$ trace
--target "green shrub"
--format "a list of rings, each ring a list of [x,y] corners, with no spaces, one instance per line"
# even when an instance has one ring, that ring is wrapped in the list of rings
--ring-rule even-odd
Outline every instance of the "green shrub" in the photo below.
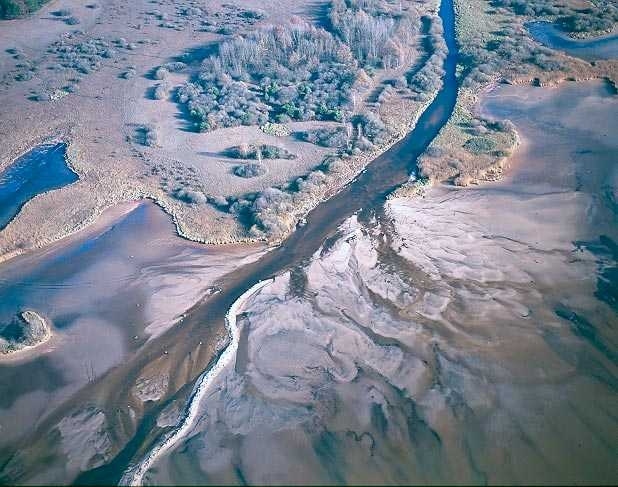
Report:
[[[474,154],[484,154],[492,152],[496,149],[496,142],[493,140],[486,137],[475,137],[467,140],[464,145],[465,149]]]
[[[49,0],[0,0],[0,19],[9,19],[27,15],[37,10]]]

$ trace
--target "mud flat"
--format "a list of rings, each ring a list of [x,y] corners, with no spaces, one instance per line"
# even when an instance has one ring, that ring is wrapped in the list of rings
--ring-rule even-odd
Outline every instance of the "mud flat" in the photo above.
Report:
[[[112,209],[91,227],[45,249],[12,259],[0,267],[0,321],[8,322],[24,309],[33,309],[51,321],[54,337],[48,343],[0,362],[0,428],[0,477],[5,483],[27,478],[35,482],[69,482],[80,472],[109,461],[117,450],[117,440],[113,433],[114,408],[105,397],[120,386],[114,382],[96,388],[94,384],[130,363],[130,359],[165,332],[182,322],[184,313],[198,301],[216,290],[213,283],[219,276],[258,257],[263,248],[224,246],[214,249],[179,238],[169,218],[153,203],[130,203]],[[157,400],[173,382],[175,371],[158,362],[154,367],[137,372],[128,382],[131,406],[125,399],[122,407],[128,418],[145,403]],[[195,335],[212,354],[220,339],[206,327],[201,336]],[[44,466],[36,460],[43,452],[48,459]]]
[[[200,410],[201,402],[213,384],[234,359],[237,352],[240,335],[240,330],[237,324],[237,316],[242,310],[248,300],[261,289],[267,285],[270,281],[260,281],[244,293],[232,306],[226,315],[226,326],[231,338],[230,344],[217,360],[216,365],[208,369],[199,377],[191,394],[184,414],[180,416],[175,429],[161,443],[151,450],[145,459],[134,467],[126,472],[119,485],[141,485],[145,474],[154,463],[169,450],[173,448],[189,434],[194,426]]]
[[[612,89],[604,83],[568,83],[559,88],[502,87],[485,98],[481,108],[487,116],[512,119],[523,140],[504,181],[471,188],[434,187],[422,198],[389,199],[384,212],[348,219],[313,257],[279,276],[248,301],[238,321],[241,331],[236,359],[211,387],[191,434],[146,474],[148,483],[450,483],[614,483],[618,425],[615,416],[618,367],[616,289],[616,203],[618,134],[610,122],[618,104]]]

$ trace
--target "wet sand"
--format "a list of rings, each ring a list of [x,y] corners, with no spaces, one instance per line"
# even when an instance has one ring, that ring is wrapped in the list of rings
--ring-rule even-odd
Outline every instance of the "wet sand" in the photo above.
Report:
[[[618,133],[611,122],[618,107],[618,99],[604,83],[582,83],[555,88],[502,87],[485,99],[481,108],[488,115],[513,120],[523,140],[506,180],[470,189],[434,188],[425,198],[389,200],[385,212],[368,218],[349,218],[312,258],[286,272],[250,299],[238,321],[242,328],[235,362],[224,371],[203,402],[197,424],[182,443],[147,473],[145,481],[156,484],[193,483],[615,483],[616,415],[618,380],[616,285],[616,205]]]
[[[48,342],[0,364],[0,469],[4,480],[24,478],[40,482],[67,482],[83,469],[110,459],[118,447],[102,408],[108,405],[103,388],[89,392],[83,392],[107,376],[159,335],[182,321],[184,313],[212,290],[214,280],[238,266],[257,258],[261,248],[232,246],[215,248],[189,242],[177,236],[173,224],[160,208],[151,203],[131,203],[111,209],[92,227],[43,250],[18,257],[4,264],[0,270],[0,320],[8,320],[25,309],[35,309],[51,320],[53,337]],[[132,393],[137,403],[159,398],[167,390],[170,373],[163,369],[156,371],[146,371],[136,379]],[[51,444],[45,444],[47,457],[70,455],[65,471],[60,467],[65,461],[38,463],[35,476],[14,459],[20,456],[36,455],[38,428],[43,429],[43,437],[53,432]],[[79,444],[100,442],[99,451],[80,448]],[[62,440],[53,439],[60,431]]]

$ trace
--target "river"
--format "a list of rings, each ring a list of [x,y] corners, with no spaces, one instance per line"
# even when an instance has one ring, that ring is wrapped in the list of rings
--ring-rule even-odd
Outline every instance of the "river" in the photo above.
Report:
[[[348,217],[358,212],[366,213],[383,205],[388,194],[407,180],[416,167],[417,158],[423,153],[450,117],[456,103],[458,87],[456,72],[458,53],[455,36],[455,20],[452,0],[442,0],[439,13],[443,23],[445,40],[448,48],[448,53],[444,63],[443,85],[435,98],[419,119],[414,129],[403,139],[368,165],[365,171],[333,197],[315,208],[307,216],[305,225],[299,228],[279,246],[254,263],[243,267],[226,276],[221,283],[221,292],[195,307],[184,320],[183,331],[189,336],[207,323],[211,326],[223,327],[226,313],[236,300],[247,290],[259,282],[271,278],[312,256]],[[77,483],[92,484],[102,484],[118,481],[124,472],[129,461],[134,460],[135,452],[144,450],[143,442],[153,443],[147,425],[151,428],[160,407],[145,415],[137,434],[113,462],[98,469],[86,472],[77,479]]]
[[[229,309],[240,296],[257,283],[279,274],[311,257],[348,217],[356,213],[367,214],[382,206],[388,194],[407,180],[418,159],[451,116],[457,97],[456,65],[458,57],[455,35],[453,0],[442,0],[440,10],[448,52],[444,65],[443,85],[432,102],[419,119],[414,130],[389,150],[369,164],[365,171],[333,197],[319,205],[306,216],[307,223],[295,231],[286,241],[254,262],[243,266],[218,279],[215,286],[221,291],[202,300],[182,318],[182,326],[176,326],[159,336],[148,341],[133,355],[118,357],[113,361],[116,366],[101,377],[92,378],[85,370],[87,384],[37,426],[37,432],[24,444],[24,452],[5,463],[0,472],[0,477],[10,482],[26,476],[44,481],[63,482],[64,477],[30,477],[26,457],[37,458],[40,445],[49,450],[55,438],[47,433],[63,417],[86,429],[98,429],[104,411],[107,416],[107,428],[116,437],[131,439],[113,459],[102,456],[94,467],[80,475],[75,482],[79,484],[108,484],[118,482],[130,463],[138,461],[159,440],[163,429],[156,427],[156,418],[164,407],[175,402],[184,403],[195,381],[205,369],[212,366],[213,346],[218,336],[225,332],[224,319]],[[170,390],[160,401],[150,402],[139,411],[132,396],[136,376],[149,367],[160,368],[169,367]],[[72,413],[76,408],[93,403],[100,404],[95,410],[90,406],[78,413]],[[138,412],[136,434],[131,425]],[[122,251],[122,259],[132,258]],[[144,339],[137,329],[140,344]],[[33,462],[30,471],[39,465]],[[90,247],[87,239],[83,246]],[[119,338],[126,342],[130,337]],[[101,440],[104,448],[107,440]]]

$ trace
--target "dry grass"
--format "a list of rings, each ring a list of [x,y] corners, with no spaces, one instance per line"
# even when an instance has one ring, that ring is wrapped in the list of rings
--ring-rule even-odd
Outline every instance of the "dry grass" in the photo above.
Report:
[[[601,78],[609,79],[615,84],[618,77],[618,63],[614,61],[599,61],[593,64],[555,52],[552,57],[560,63],[561,69],[548,72],[535,65],[506,64],[486,81],[469,83],[460,88],[457,103],[452,117],[432,143],[427,153],[421,158],[420,165],[423,176],[440,181],[464,185],[499,179],[518,143],[517,135],[513,130],[503,131],[490,130],[481,136],[490,139],[495,147],[493,151],[479,154],[467,150],[465,146],[475,136],[471,132],[471,125],[482,119],[475,109],[480,95],[500,81],[515,84],[532,83],[542,85],[552,85],[569,79],[582,80]],[[494,34],[506,25],[514,26],[517,32],[527,36],[527,32],[523,24],[530,19],[520,16],[510,15],[504,11],[495,11],[487,0],[455,0],[457,37],[464,57],[478,47],[485,48],[488,42],[501,40]],[[461,66],[458,73],[463,74],[467,69]],[[432,151],[439,156],[431,157]]]

